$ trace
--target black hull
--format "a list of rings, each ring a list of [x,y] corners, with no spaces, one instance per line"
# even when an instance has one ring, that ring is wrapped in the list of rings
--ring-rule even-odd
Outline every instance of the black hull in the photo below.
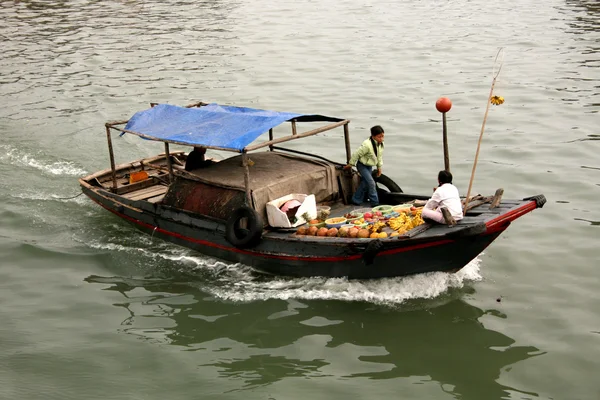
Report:
[[[381,240],[382,246],[374,255],[368,247],[373,239],[340,239],[309,237],[300,237],[287,233],[265,234],[258,245],[249,249],[236,248],[225,239],[225,223],[188,216],[185,212],[163,209],[160,205],[144,209],[141,202],[125,204],[118,200],[118,196],[105,192],[84,188],[84,193],[103,207],[147,233],[173,243],[192,249],[209,256],[237,263],[241,263],[270,274],[297,277],[321,276],[326,277],[346,277],[350,279],[370,279],[402,276],[436,271],[455,272],[470,262],[501,234],[510,222],[478,234],[450,237],[441,235],[403,240],[391,238]]]

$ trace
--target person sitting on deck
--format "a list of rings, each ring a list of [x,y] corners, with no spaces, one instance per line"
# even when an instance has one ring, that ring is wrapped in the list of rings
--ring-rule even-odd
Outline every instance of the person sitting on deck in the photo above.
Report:
[[[442,212],[442,208],[446,208],[455,221],[457,221],[463,218],[462,205],[460,199],[458,190],[452,183],[453,176],[449,171],[443,170],[438,173],[438,181],[439,185],[435,190],[432,197],[426,203],[422,211],[422,216],[424,219],[428,219],[444,224],[445,220]]]
[[[205,159],[206,149],[205,147],[197,146],[188,154],[185,165],[185,170],[190,171],[210,165],[213,161]]]

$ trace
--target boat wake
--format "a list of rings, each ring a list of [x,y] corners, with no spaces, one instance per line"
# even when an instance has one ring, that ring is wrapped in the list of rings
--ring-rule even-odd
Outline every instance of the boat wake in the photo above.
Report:
[[[48,174],[55,175],[82,176],[88,174],[85,170],[76,166],[73,162],[67,161],[61,161],[39,160],[43,157],[38,157],[21,150],[8,145],[0,145],[2,152],[0,152],[0,161],[5,160],[16,166],[25,166],[34,168]]]
[[[403,277],[372,280],[350,280],[343,278],[289,278],[262,274],[245,265],[223,262],[165,242],[157,243],[148,239],[149,243],[138,244],[134,246],[121,243],[86,243],[92,247],[110,251],[133,253],[146,259],[143,264],[152,271],[146,270],[146,277],[149,273],[154,284],[157,276],[196,288],[221,300],[237,302],[249,302],[275,299],[359,301],[392,306],[401,304],[411,300],[432,299],[441,296],[454,289],[459,289],[470,283],[482,280],[480,273],[480,257],[474,260],[457,273],[449,273],[435,272]],[[145,236],[139,236],[142,241]]]
[[[479,273],[479,259],[475,259],[457,274],[439,272],[422,274],[412,276],[371,280],[350,280],[343,278],[291,278],[256,276],[249,273],[244,276],[240,272],[239,266],[229,267],[229,273],[219,278],[224,285],[203,288],[218,298],[226,300],[244,302],[273,299],[333,300],[346,301],[361,301],[384,305],[397,305],[413,299],[432,299],[444,294],[450,289],[461,288],[467,283],[483,279]],[[229,277],[239,278],[225,283]],[[231,268],[235,268],[233,274]]]

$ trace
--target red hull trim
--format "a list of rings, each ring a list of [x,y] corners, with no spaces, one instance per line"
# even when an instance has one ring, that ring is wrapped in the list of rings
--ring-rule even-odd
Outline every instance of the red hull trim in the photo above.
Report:
[[[294,261],[317,262],[337,262],[355,260],[362,258],[362,254],[358,254],[347,256],[324,257],[308,256],[289,256],[269,254],[252,251],[226,246],[203,240],[193,238],[163,229],[154,226],[128,216],[109,208],[102,203],[92,198],[97,204],[116,215],[130,222],[160,233],[205,246],[217,248],[228,251],[259,257]],[[452,240],[444,239],[432,242],[424,243],[406,247],[381,251],[378,255],[387,255],[405,252],[432,247],[442,245],[453,242]]]
[[[520,207],[486,222],[486,234],[489,234],[505,230],[508,225],[513,221],[518,218],[536,209],[537,208],[537,204],[534,200]]]

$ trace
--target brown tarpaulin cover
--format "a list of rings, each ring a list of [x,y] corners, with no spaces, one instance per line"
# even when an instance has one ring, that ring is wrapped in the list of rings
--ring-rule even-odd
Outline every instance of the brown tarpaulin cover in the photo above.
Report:
[[[337,181],[338,172],[333,164],[323,161],[282,153],[267,151],[248,154],[249,158],[254,164],[249,167],[250,175],[250,187],[254,207],[266,222],[266,203],[289,194],[314,194],[317,202],[336,199],[340,196]],[[223,160],[208,167],[195,170],[190,172],[206,183],[237,189],[244,191],[244,169],[242,165],[242,155]]]

